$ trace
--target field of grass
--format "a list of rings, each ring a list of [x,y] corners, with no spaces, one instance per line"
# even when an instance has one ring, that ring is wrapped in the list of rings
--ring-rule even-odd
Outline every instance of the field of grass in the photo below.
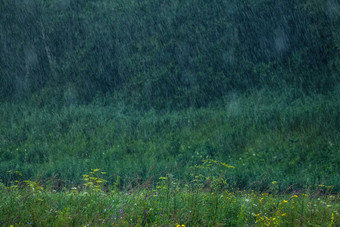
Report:
[[[60,191],[52,190],[48,185],[46,189],[37,182],[30,181],[20,182],[8,189],[2,184],[0,195],[1,203],[0,210],[0,226],[150,226],[276,226],[340,226],[340,210],[339,195],[331,195],[331,187],[320,185],[318,191],[297,192],[289,194],[275,194],[277,182],[272,182],[272,188],[271,193],[266,192],[260,193],[252,191],[222,191],[220,186],[225,183],[221,177],[216,178],[212,177],[209,184],[205,183],[209,177],[201,175],[193,176],[192,181],[187,184],[182,184],[170,175],[160,178],[156,187],[152,189],[140,188],[124,192],[119,191],[115,184],[109,190],[103,187],[106,173],[94,168],[90,173],[83,175],[84,184]],[[210,168],[221,163],[211,160],[196,168]]]
[[[61,105],[57,102],[42,106],[30,101],[19,103],[0,103],[0,180],[1,184],[0,225],[6,226],[31,223],[36,226],[125,225],[147,225],[224,226],[266,225],[297,226],[339,226],[340,156],[340,92],[339,87],[326,94],[307,96],[293,89],[279,92],[265,90],[239,94],[234,93],[215,105],[197,109],[192,108],[174,111],[138,110],[107,98],[99,97],[90,105]]]

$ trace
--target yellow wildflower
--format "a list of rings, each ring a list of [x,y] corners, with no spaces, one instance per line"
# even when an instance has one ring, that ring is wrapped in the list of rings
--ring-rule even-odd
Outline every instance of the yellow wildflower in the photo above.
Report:
[[[282,216],[282,217],[287,215],[287,213],[284,213],[280,215]]]

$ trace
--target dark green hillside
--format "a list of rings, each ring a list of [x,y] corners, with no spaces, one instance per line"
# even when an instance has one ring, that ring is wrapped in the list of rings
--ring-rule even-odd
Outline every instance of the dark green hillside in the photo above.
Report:
[[[59,1],[49,0],[18,1],[2,0],[0,4],[0,70],[0,98],[4,101],[12,101],[18,99],[31,99],[38,105],[44,105],[56,102],[61,105],[90,103],[96,96],[108,95],[133,105],[138,109],[154,108],[158,109],[171,108],[182,109],[190,106],[197,107],[206,106],[233,92],[243,92],[249,89],[269,88],[285,90],[287,86],[295,88],[306,94],[323,93],[328,92],[339,82],[340,62],[340,20],[340,7],[337,1],[294,0],[284,1],[267,0],[253,1],[220,0],[216,1],[188,0],[184,1],[134,0],[97,1],[89,0],[63,0]]]
[[[213,159],[236,167],[223,173],[228,181],[226,187],[266,191],[272,187],[272,182],[277,181],[280,192],[305,188],[312,189],[319,185],[334,186],[333,191],[340,191],[340,167],[340,4],[334,0],[291,0],[287,1],[267,0],[166,0],[38,0],[24,1],[0,0],[0,180],[9,186],[16,180],[37,179],[57,187],[81,183],[82,175],[95,168],[107,171],[110,185],[120,176],[120,188],[154,185],[159,177],[169,174],[184,182],[189,179],[190,167],[201,164],[203,159]]]

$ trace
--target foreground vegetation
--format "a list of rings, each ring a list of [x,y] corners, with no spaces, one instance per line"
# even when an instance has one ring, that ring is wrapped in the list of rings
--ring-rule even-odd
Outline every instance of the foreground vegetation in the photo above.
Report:
[[[90,105],[50,106],[38,107],[31,103],[2,103],[0,109],[1,151],[0,176],[1,180],[0,207],[1,225],[72,226],[100,225],[135,226],[175,226],[179,225],[192,226],[298,226],[336,226],[340,224],[339,181],[339,140],[340,94],[337,88],[327,94],[306,96],[293,89],[282,93],[266,90],[254,91],[248,94],[233,94],[211,107],[169,112],[150,111],[142,112],[124,105],[113,105],[108,98],[99,98]]]
[[[340,226],[340,209],[339,196],[331,193],[333,187],[320,185],[318,191],[295,192],[291,194],[276,194],[277,182],[272,182],[272,188],[270,193],[266,192],[260,193],[252,191],[224,191],[220,188],[225,183],[223,178],[214,176],[195,175],[190,183],[184,185],[169,175],[159,179],[157,185],[154,189],[148,188],[139,188],[129,191],[122,192],[117,190],[117,184],[113,184],[109,190],[103,187],[106,181],[102,178],[106,173],[94,168],[90,173],[83,175],[84,184],[60,191],[52,190],[48,185],[46,190],[37,182],[29,181],[19,182],[8,189],[2,184],[0,196],[1,201],[0,212],[2,226],[138,226],[272,226]],[[197,170],[206,169],[222,166],[228,169],[233,167],[214,160],[204,160],[202,165],[192,168]]]

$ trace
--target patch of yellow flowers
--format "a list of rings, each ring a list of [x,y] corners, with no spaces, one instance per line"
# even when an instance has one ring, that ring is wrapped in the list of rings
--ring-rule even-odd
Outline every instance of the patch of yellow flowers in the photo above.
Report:
[[[177,223],[176,224],[175,226],[178,227],[185,227],[185,225],[183,223],[182,225]]]
[[[100,172],[99,173],[100,169],[92,169],[92,171],[88,174],[84,174],[83,177],[83,181],[85,181],[85,182],[84,186],[90,189],[91,191],[98,192],[102,190],[103,184],[107,182],[106,180],[100,177],[100,175],[104,175],[107,173],[105,172]]]

